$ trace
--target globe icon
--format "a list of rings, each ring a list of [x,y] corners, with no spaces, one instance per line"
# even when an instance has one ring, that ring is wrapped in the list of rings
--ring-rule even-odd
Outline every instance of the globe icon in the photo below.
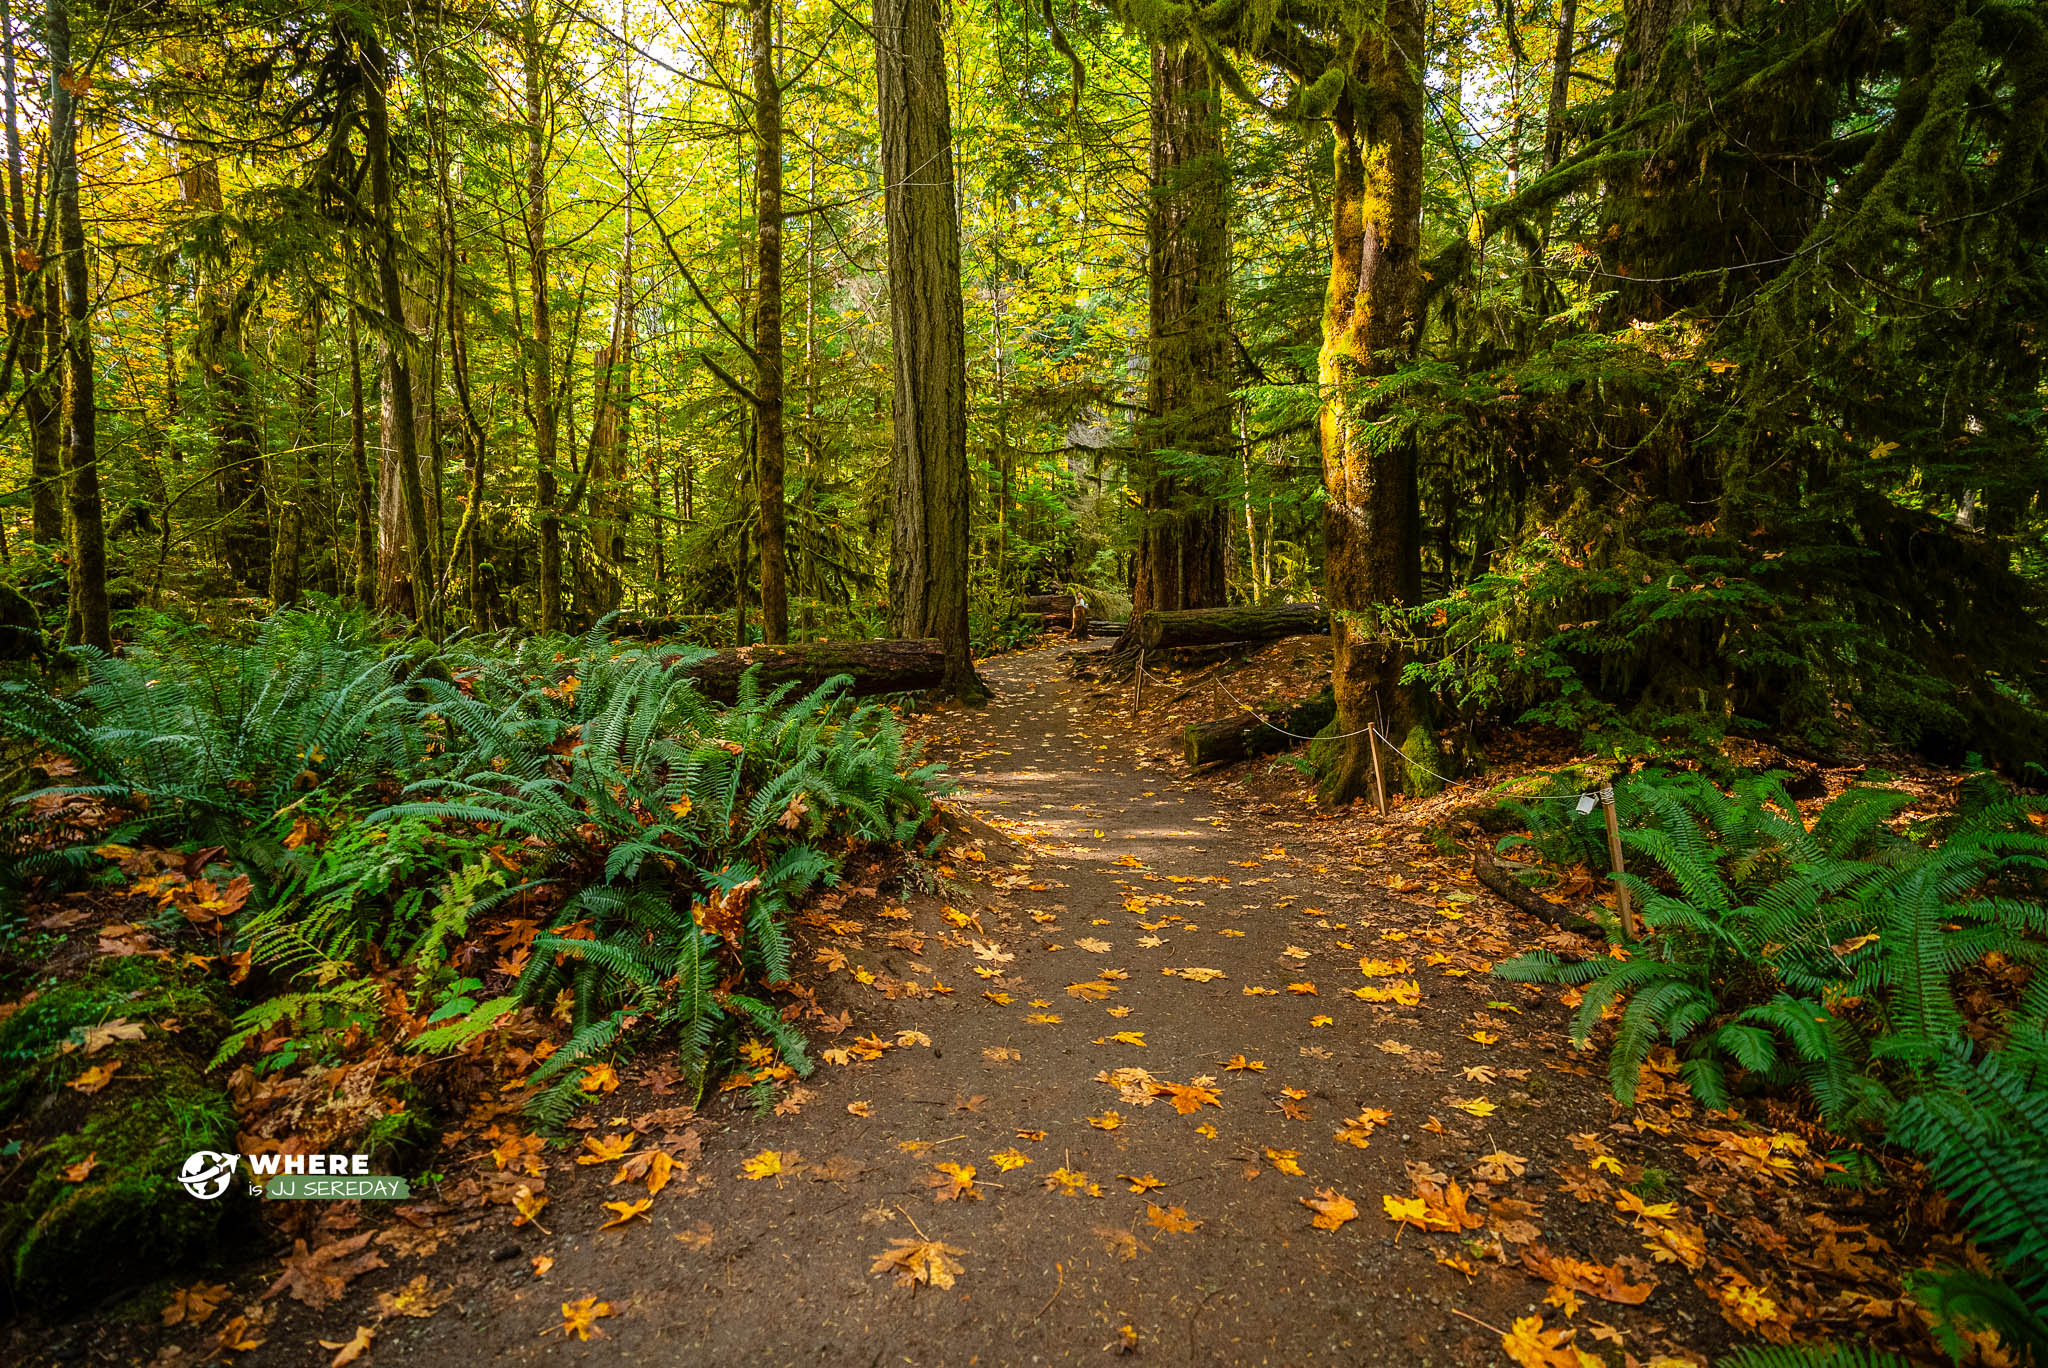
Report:
[[[189,1155],[180,1168],[178,1180],[192,1196],[205,1200],[211,1200],[223,1194],[234,1179],[238,1156],[232,1153],[200,1150]]]

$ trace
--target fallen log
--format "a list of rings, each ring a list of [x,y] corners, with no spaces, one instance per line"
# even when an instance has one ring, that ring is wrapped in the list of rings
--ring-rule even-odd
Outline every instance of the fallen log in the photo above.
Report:
[[[1052,615],[1056,614],[1063,617],[1070,612],[1076,600],[1072,594],[1028,594],[1023,600],[1021,611],[1027,614]]]
[[[1191,768],[1224,764],[1286,750],[1300,743],[1299,737],[1312,737],[1335,717],[1333,694],[1327,691],[1293,706],[1264,713],[1245,713],[1187,727],[1183,733],[1184,759]]]
[[[1138,642],[1144,650],[1241,642],[1258,642],[1299,635],[1328,633],[1330,626],[1328,610],[1312,603],[1145,612],[1137,622]]]
[[[1092,637],[1114,637],[1123,635],[1127,628],[1127,622],[1111,620],[1091,620],[1088,633]]]
[[[1598,925],[1582,915],[1547,901],[1534,891],[1518,881],[1482,847],[1475,847],[1473,853],[1473,870],[1480,883],[1490,891],[1519,910],[1568,930],[1595,935],[1604,934]]]
[[[921,691],[937,687],[944,677],[945,651],[938,639],[884,639],[848,642],[759,645],[718,652],[683,669],[705,696],[729,703],[736,695],[740,676],[751,668],[760,668],[760,683],[769,688],[792,681],[805,690],[841,673],[852,678],[851,694],[858,696]]]

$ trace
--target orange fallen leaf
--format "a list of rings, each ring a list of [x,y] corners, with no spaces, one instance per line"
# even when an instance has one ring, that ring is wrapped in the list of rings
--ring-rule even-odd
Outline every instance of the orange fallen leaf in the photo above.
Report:
[[[533,1275],[537,1277],[544,1276],[551,1270],[555,1261],[553,1256],[546,1255],[534,1256],[531,1262]]]
[[[86,1181],[98,1163],[96,1149],[83,1159],[65,1167],[62,1172],[63,1181],[70,1183],[81,1183]]]
[[[1164,1187],[1165,1183],[1148,1173],[1142,1176],[1135,1176],[1127,1174],[1118,1174],[1120,1179],[1130,1184],[1130,1192],[1141,1194],[1153,1189]]]
[[[935,1165],[936,1173],[927,1177],[927,1185],[933,1188],[935,1201],[962,1200],[981,1200],[984,1194],[975,1184],[976,1166],[945,1162]]]
[[[643,1215],[652,1206],[652,1198],[629,1202],[623,1201],[603,1203],[604,1208],[615,1213],[613,1219],[606,1221],[600,1226],[600,1230],[615,1228]]]
[[[359,1325],[351,1339],[344,1341],[319,1340],[319,1345],[324,1349],[336,1351],[328,1368],[344,1368],[370,1349],[375,1333],[370,1327]]]
[[[1147,1222],[1158,1228],[1169,1232],[1192,1233],[1203,1223],[1199,1220],[1191,1218],[1182,1206],[1167,1208],[1148,1202],[1147,1207]]]
[[[562,1325],[558,1328],[566,1335],[573,1335],[581,1341],[587,1341],[594,1335],[602,1337],[603,1331],[595,1325],[595,1320],[612,1316],[613,1309],[610,1303],[599,1300],[594,1294],[573,1302],[561,1303]]]
[[[954,1256],[967,1252],[942,1242],[918,1238],[900,1237],[893,1241],[893,1247],[875,1257],[870,1273],[895,1272],[897,1286],[908,1286],[921,1284],[943,1289],[951,1288],[964,1267]]]
[[[228,1289],[225,1284],[208,1284],[201,1282],[175,1292],[170,1303],[164,1308],[161,1317],[163,1325],[167,1327],[180,1324],[198,1325],[206,1321],[227,1295]]]
[[[94,1095],[108,1086],[116,1072],[122,1068],[123,1061],[116,1059],[87,1069],[69,1083],[69,1087],[83,1094]]]
[[[615,1091],[619,1085],[619,1080],[613,1066],[609,1064],[585,1066],[578,1084],[581,1091],[588,1093],[609,1093]]]
[[[756,1181],[779,1175],[784,1171],[784,1155],[774,1150],[764,1150],[744,1161],[742,1167],[742,1175],[747,1179]]]
[[[550,1200],[543,1194],[536,1193],[528,1184],[520,1184],[514,1193],[512,1205],[517,1213],[513,1223],[515,1227],[529,1222],[543,1230],[536,1218]]]
[[[588,1137],[583,1142],[586,1153],[577,1155],[577,1164],[590,1165],[615,1161],[625,1156],[630,1150],[635,1137],[633,1133],[622,1134],[614,1133],[601,1137]]]
[[[1358,1215],[1358,1210],[1351,1199],[1327,1188],[1318,1188],[1314,1198],[1305,1197],[1300,1199],[1301,1203],[1316,1213],[1312,1220],[1312,1225],[1317,1228],[1334,1231]]]

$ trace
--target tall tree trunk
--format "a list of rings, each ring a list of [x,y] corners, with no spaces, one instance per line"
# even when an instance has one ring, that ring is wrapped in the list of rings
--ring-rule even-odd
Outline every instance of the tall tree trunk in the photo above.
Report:
[[[8,206],[16,248],[28,255],[16,257],[10,248],[9,278],[18,292],[7,295],[8,330],[25,390],[23,409],[30,448],[32,539],[46,547],[60,546],[65,538],[61,456],[59,447],[61,391],[60,348],[57,342],[59,298],[55,271],[35,257],[35,225],[29,217],[23,174],[18,115],[13,21],[8,0],[0,0],[0,73],[4,73],[4,102]]]
[[[760,576],[763,640],[774,645],[789,640],[786,579],[784,370],[782,281],[783,273],[783,106],[774,54],[775,0],[752,0],[752,76],[756,138],[757,302],[754,333]]]
[[[367,463],[366,414],[362,378],[361,351],[355,304],[352,299],[348,304],[348,341],[352,410],[351,433],[351,469],[355,516],[355,598],[365,612],[375,611],[377,606],[376,549],[377,524],[373,483]]]
[[[1155,46],[1152,53],[1150,202],[1148,218],[1149,331],[1148,420],[1141,429],[1139,468],[1143,525],[1133,581],[1133,621],[1141,612],[1221,606],[1226,600],[1227,503],[1218,495],[1229,468],[1231,356],[1228,320],[1230,273],[1226,169],[1222,148],[1218,82],[1198,50]]]
[[[52,72],[49,92],[52,195],[62,266],[66,324],[64,354],[70,401],[66,481],[72,534],[71,615],[76,634],[67,633],[67,640],[108,651],[112,649],[97,445],[95,363],[91,326],[92,298],[81,209],[76,137],[78,118],[75,96],[85,84],[72,68],[69,0],[48,0],[46,7],[46,43]]]
[[[432,544],[420,465],[411,340],[398,264],[398,232],[391,180],[388,108],[385,85],[390,65],[379,40],[371,33],[360,35],[365,148],[369,177],[380,303],[386,326],[386,402],[404,525],[410,551],[406,566],[414,618],[421,629],[433,635],[429,601],[433,585]],[[398,608],[387,592],[386,607]]]
[[[938,637],[947,647],[946,688],[961,697],[985,697],[970,657],[967,564],[971,487],[965,449],[965,338],[946,66],[937,0],[874,0],[873,9],[894,355],[890,625],[896,637]]]
[[[554,356],[547,239],[547,105],[543,92],[544,53],[538,15],[539,0],[530,0],[523,15],[522,45],[527,142],[525,228],[531,312],[526,348],[525,383],[534,436],[536,467],[536,519],[540,540],[539,631],[556,634],[562,630],[562,544],[556,466],[560,399],[555,391],[553,372]]]
[[[1398,744],[1424,716],[1420,697],[1399,682],[1404,656],[1378,620],[1381,609],[1412,603],[1420,588],[1420,538],[1415,453],[1406,442],[1375,451],[1370,426],[1378,411],[1368,391],[1412,346],[1422,324],[1419,263],[1423,124],[1427,109],[1416,54],[1423,52],[1423,0],[1389,0],[1384,24],[1373,28],[1353,49],[1350,85],[1331,110],[1335,141],[1332,256],[1319,367],[1323,399],[1320,434],[1327,500],[1324,517],[1326,591],[1335,620],[1333,677],[1340,734],[1380,723]],[[1364,793],[1371,771],[1371,738],[1350,735],[1322,784],[1325,799],[1342,804]]]

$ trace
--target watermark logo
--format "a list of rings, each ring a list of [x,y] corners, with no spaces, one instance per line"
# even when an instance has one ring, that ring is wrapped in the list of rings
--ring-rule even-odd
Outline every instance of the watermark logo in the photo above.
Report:
[[[406,1178],[371,1174],[367,1154],[288,1154],[270,1153],[249,1155],[201,1150],[188,1155],[177,1173],[177,1180],[195,1199],[212,1200],[222,1196],[235,1181],[239,1170],[246,1164],[250,1177],[249,1195],[277,1199],[351,1199],[396,1200],[412,1196]]]
[[[204,1200],[219,1198],[235,1180],[239,1156],[231,1153],[200,1150],[189,1155],[182,1165],[177,1176],[179,1182],[192,1196]]]

